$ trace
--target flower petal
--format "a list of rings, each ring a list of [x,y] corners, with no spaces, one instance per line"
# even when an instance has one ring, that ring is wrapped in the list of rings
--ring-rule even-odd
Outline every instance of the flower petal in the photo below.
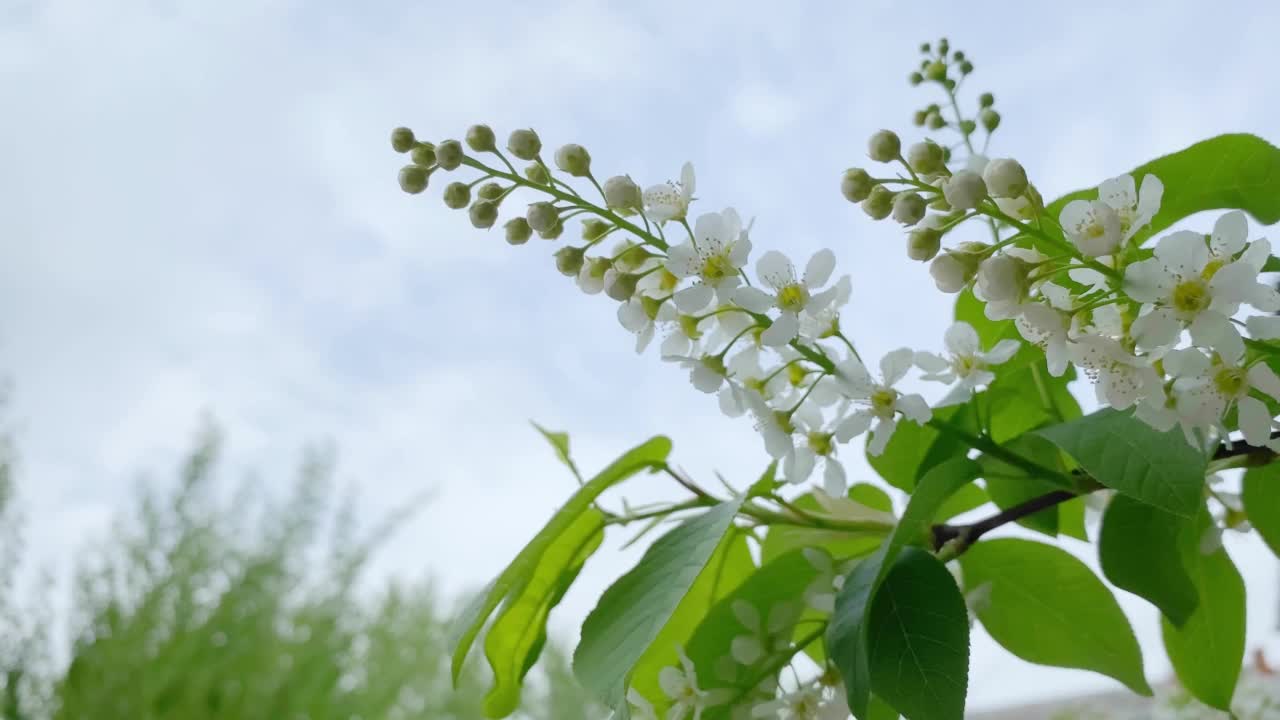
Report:
[[[1213,276],[1209,283],[1210,294],[1215,302],[1224,300],[1231,303],[1251,302],[1255,296],[1254,289],[1258,284],[1257,279],[1258,271],[1246,262],[1236,261],[1221,267]]]
[[[1168,271],[1164,263],[1158,259],[1152,258],[1131,264],[1126,268],[1124,278],[1124,290],[1132,299],[1145,303],[1150,303],[1164,301],[1170,296],[1176,284],[1176,279]]]
[[[829,457],[825,459],[824,479],[823,488],[826,493],[834,497],[844,497],[847,491],[847,476],[841,464],[833,457]]]
[[[1272,369],[1264,363],[1258,363],[1249,368],[1247,375],[1250,386],[1280,401],[1280,379]]]
[[[682,313],[689,314],[696,313],[706,308],[714,296],[714,289],[709,285],[699,282],[684,288],[676,292],[673,297],[676,306]]]
[[[743,285],[733,291],[733,302],[745,309],[757,313],[765,313],[774,306],[775,301],[773,296],[757,288]]]
[[[757,262],[756,271],[760,281],[774,288],[775,290],[795,282],[795,268],[789,259],[782,253],[776,250],[768,250]]]
[[[798,316],[794,313],[784,312],[777,317],[773,322],[762,334],[760,340],[763,345],[771,347],[786,345],[797,336],[799,328]]]
[[[907,418],[918,424],[924,424],[932,418],[932,411],[927,402],[918,394],[904,394],[897,399],[896,408]]]
[[[982,358],[989,365],[997,365],[1005,363],[1013,357],[1019,351],[1021,344],[1017,340],[1011,339],[1002,339],[991,350],[983,354]]]
[[[826,284],[835,268],[835,256],[832,250],[823,248],[813,255],[808,262],[805,269],[803,279],[804,284],[811,289],[815,289]]]
[[[1262,401],[1250,396],[1245,396],[1238,401],[1238,412],[1239,426],[1248,444],[1255,447],[1264,447],[1270,439],[1272,424],[1272,417],[1270,412]]]
[[[1210,360],[1203,352],[1194,348],[1186,348],[1171,351],[1164,356],[1163,363],[1166,370],[1172,377],[1190,377],[1202,375],[1208,372],[1210,365]]]
[[[677,277],[682,279],[697,274],[699,263],[699,253],[692,243],[686,242],[671,248],[668,252],[668,256],[664,264],[667,270]]]
[[[1219,217],[1215,224],[1209,245],[1216,254],[1234,257],[1238,253],[1243,250],[1247,242],[1248,226],[1247,218],[1243,212],[1238,210],[1233,210]]]
[[[934,374],[938,374],[943,373],[950,369],[950,362],[944,358],[936,354],[923,351],[915,353],[913,360],[916,366],[927,373]]]
[[[1210,310],[1200,313],[1189,327],[1192,340],[1195,345],[1214,349],[1226,359],[1231,360],[1244,356],[1244,343],[1234,324],[1225,316]]]
[[[789,483],[799,484],[808,480],[815,466],[816,456],[811,448],[801,447],[795,449],[783,462],[783,476]]]
[[[1127,174],[1103,181],[1098,188],[1098,198],[1117,211],[1133,210],[1138,203],[1138,195],[1134,178]]]
[[[1159,240],[1154,252],[1157,259],[1164,264],[1168,271],[1184,279],[1194,278],[1200,276],[1209,260],[1209,252],[1203,235],[1192,231],[1178,231]]]
[[[1173,310],[1166,308],[1157,308],[1146,314],[1139,317],[1131,324],[1130,333],[1137,345],[1144,349],[1150,349],[1169,346],[1176,342],[1181,332],[1182,327]]]
[[[944,333],[944,344],[955,356],[968,357],[975,356],[981,352],[981,346],[979,337],[973,326],[965,322],[955,322]]]
[[[835,434],[836,439],[842,443],[846,443],[867,431],[871,424],[873,417],[871,413],[867,411],[858,411],[844,420],[836,427]]]
[[[1159,211],[1164,191],[1164,186],[1161,180],[1155,175],[1150,174],[1143,176],[1137,203],[1137,213],[1139,217],[1150,219]]]
[[[1253,316],[1246,319],[1246,326],[1252,338],[1260,340],[1271,340],[1280,338],[1280,316],[1268,315],[1266,316]]]
[[[910,348],[900,348],[886,354],[882,359],[880,364],[883,380],[885,386],[892,386],[902,379],[910,369],[913,363],[914,353]]]
[[[896,428],[896,421],[891,419],[881,419],[876,425],[867,444],[867,453],[873,456],[878,456],[882,454],[893,434]]]

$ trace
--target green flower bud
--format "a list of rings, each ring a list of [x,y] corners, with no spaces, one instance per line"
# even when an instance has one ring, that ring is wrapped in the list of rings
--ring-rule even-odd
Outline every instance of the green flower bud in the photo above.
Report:
[[[931,52],[931,44],[926,42],[920,45],[920,53],[927,53]]]
[[[893,202],[892,215],[895,220],[905,225],[913,225],[917,223],[926,215],[926,203],[920,195],[914,192],[906,192],[898,195]]]
[[[906,159],[911,168],[918,173],[926,175],[933,175],[943,170],[944,156],[943,148],[932,141],[925,141],[913,144],[908,149]]]
[[[980,243],[962,243],[956,249],[947,251],[937,256],[930,265],[930,272],[939,290],[949,293],[959,292],[974,278],[982,261],[988,253],[990,246]]]
[[[554,253],[557,270],[564,275],[572,277],[577,275],[581,270],[584,264],[585,249],[571,246],[566,246]]]
[[[1021,196],[1027,189],[1028,182],[1025,170],[1016,160],[1009,158],[998,158],[988,162],[983,172],[983,178],[992,196],[998,198],[1008,198]]]
[[[399,171],[398,180],[402,191],[412,194],[417,194],[423,192],[427,187],[430,173],[427,168],[417,165],[406,165]]]
[[[899,156],[901,149],[901,143],[899,137],[890,130],[880,130],[872,135],[868,144],[868,153],[871,159],[878,162],[890,162]]]
[[[970,210],[974,208],[988,195],[987,188],[981,174],[968,170],[959,170],[943,183],[943,194],[949,204],[959,210]]]
[[[461,144],[456,140],[449,139],[442,142],[435,148],[437,165],[442,169],[446,171],[451,171],[460,166],[464,157],[464,153]]]
[[[593,242],[601,238],[613,225],[595,218],[589,218],[581,223],[582,236],[585,241]]]
[[[952,157],[952,152],[950,148],[945,146],[942,148],[943,152],[943,164],[950,164]]]
[[[635,274],[612,272],[607,274],[605,282],[605,294],[616,301],[624,302],[630,299],[635,293],[639,278]]]
[[[954,61],[959,62],[964,61],[966,57],[964,51],[957,50],[953,53],[952,57]]]
[[[452,209],[461,209],[468,206],[471,200],[471,193],[470,188],[467,184],[460,182],[451,182],[445,189],[443,197],[445,205]]]
[[[929,204],[929,208],[942,212],[951,212],[953,209],[942,194],[938,194]]]
[[[423,144],[419,144],[412,149],[411,154],[411,160],[414,164],[426,167],[430,167],[436,163],[436,153],[432,146]]]
[[[919,72],[914,71],[909,74],[908,79],[910,86],[917,86],[921,84],[924,80],[923,75]]]
[[[861,202],[867,198],[875,184],[872,178],[863,168],[851,168],[844,173],[841,184],[841,191],[845,198],[851,202]]]
[[[931,218],[913,228],[908,234],[907,253],[912,260],[923,262],[933,259],[939,252],[942,234],[934,225],[934,222],[930,222]]]
[[[946,89],[951,90],[956,90],[957,84],[955,80],[951,78],[947,78],[942,81],[942,83]]]
[[[530,204],[527,211],[526,218],[531,228],[541,234],[552,229],[559,221],[559,213],[552,203],[543,201]]]
[[[981,111],[979,118],[984,129],[989,133],[995,130],[1000,125],[1000,114],[991,108],[986,108]]]
[[[542,165],[538,163],[532,163],[525,168],[525,176],[532,182],[542,185],[550,185],[550,176],[546,168]]]
[[[564,228],[563,224],[558,218],[554,225],[546,230],[540,231],[538,233],[541,238],[547,240],[553,240],[557,239],[562,235]]]
[[[613,265],[620,270],[629,271],[638,271],[651,254],[641,246],[629,241],[625,241],[614,249],[615,260]]]
[[[603,192],[607,207],[620,210],[639,210],[642,205],[642,192],[638,185],[628,176],[615,176],[607,179],[603,186]]]
[[[992,93],[988,92],[984,92],[979,97],[979,106],[982,108],[987,108],[992,106],[994,102],[994,97]]]
[[[469,216],[472,226],[478,229],[487,229],[492,227],[496,222],[498,215],[498,203],[488,200],[479,200],[471,205],[469,212]]]
[[[541,141],[536,132],[531,129],[519,129],[510,133],[506,148],[516,157],[523,160],[534,160],[539,154],[541,150]]]
[[[412,130],[406,127],[396,127],[391,134],[391,144],[395,152],[400,153],[406,153],[413,149],[416,142],[414,134]]]
[[[481,124],[476,124],[468,128],[465,138],[468,146],[475,152],[491,152],[496,150],[496,139],[493,131],[489,126]]]
[[[929,112],[925,110],[917,110],[913,116],[913,124],[918,127],[923,127],[925,124],[929,116]]]
[[[877,184],[871,191],[867,198],[862,201],[861,207],[867,215],[876,220],[881,220],[889,216],[893,209],[894,199],[894,193],[883,186]]]
[[[559,169],[575,177],[584,177],[590,174],[590,156],[586,149],[576,144],[566,144],[557,150],[555,154],[555,163]]]
[[[940,39],[937,45],[939,54],[945,57],[950,51],[950,47],[948,39],[944,37]]]
[[[530,238],[532,234],[532,230],[525,218],[519,217],[510,219],[504,226],[506,243],[513,245],[521,245],[527,242]]]
[[[927,125],[930,129],[937,130],[945,127],[946,122],[940,113],[935,111],[930,113],[929,114],[926,120]]]
[[[972,134],[976,129],[976,123],[972,120],[965,119],[959,123],[959,128],[963,134],[968,135]]]
[[[928,80],[939,82],[947,78],[947,65],[941,61],[935,61],[930,63],[923,73]]]
[[[974,68],[973,64],[969,61],[965,60],[959,64],[959,68],[962,75],[967,75],[973,72]]]
[[[485,200],[492,200],[497,201],[504,195],[504,189],[498,182],[488,182],[480,186],[477,192],[478,197]]]

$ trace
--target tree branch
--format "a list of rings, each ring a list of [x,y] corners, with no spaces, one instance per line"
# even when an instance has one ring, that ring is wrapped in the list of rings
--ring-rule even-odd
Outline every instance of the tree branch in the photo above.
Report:
[[[1060,490],[1039,496],[971,524],[963,525],[938,524],[931,527],[933,550],[938,551],[949,542],[957,541],[956,555],[961,553],[985,534],[999,527],[1080,496],[1070,491]]]

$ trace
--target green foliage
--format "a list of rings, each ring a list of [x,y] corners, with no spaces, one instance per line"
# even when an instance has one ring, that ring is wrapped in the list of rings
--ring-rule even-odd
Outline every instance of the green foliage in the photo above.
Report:
[[[668,438],[658,436],[630,450],[612,463],[579,489],[552,517],[548,522],[484,591],[475,597],[455,622],[453,634],[452,673],[455,678],[459,676],[464,662],[472,643],[489,617],[503,600],[520,592],[536,571],[543,553],[585,513],[590,509],[599,495],[615,485],[642,471],[650,469],[664,462],[672,449]]]
[[[1250,523],[1276,555],[1280,557],[1280,465],[1273,464],[1267,466],[1251,468],[1244,475],[1242,491],[1242,500],[1246,514]]]
[[[575,477],[581,480],[581,475],[570,454],[570,438],[566,432],[550,431],[533,421],[533,426],[552,446],[559,460],[570,469]]]
[[[782,525],[778,525],[770,528],[761,545],[761,559],[764,564],[796,549],[806,547],[818,547],[840,559],[860,557],[869,553],[880,545],[884,537],[883,533],[853,533],[845,531]],[[801,510],[820,515],[824,514],[824,509],[812,493],[806,493],[790,503]],[[855,485],[850,491],[850,500],[856,494],[864,497],[877,504],[881,503],[881,498],[861,488],[879,489],[869,485]]]
[[[1201,536],[1211,523],[1206,512],[1202,512],[1197,522],[1188,524],[1176,545],[1201,601],[1184,625],[1176,627],[1167,619],[1161,621],[1165,648],[1179,680],[1192,695],[1210,707],[1229,711],[1242,666],[1246,637],[1246,598],[1243,580],[1224,548],[1206,554],[1201,547]]]
[[[1065,488],[1053,481],[1033,474],[1026,469],[1012,465],[1003,459],[990,455],[982,455],[978,459],[990,498],[1001,509],[1011,508],[1038,496]],[[1047,508],[1017,520],[1024,527],[1055,537],[1060,531],[1083,540],[1082,512],[1072,507],[1081,505],[1082,501],[1077,500]],[[1036,435],[1023,435],[1005,444],[1005,448],[1042,466],[1062,472],[1064,468],[1058,451],[1051,443]],[[1080,525],[1074,526],[1060,522],[1060,515],[1080,516]]]
[[[709,561],[722,543],[742,501],[732,499],[684,522],[655,542],[636,565],[608,588],[583,623],[580,642],[574,654],[573,665],[575,676],[600,701],[626,715],[626,704],[624,699],[633,669],[662,631],[697,580],[708,568]]]
[[[967,691],[969,656],[968,617],[963,597],[945,566],[929,552],[916,548],[904,548],[876,593],[870,616],[869,652],[871,681],[875,694],[896,710],[912,720],[959,720],[963,718]]]
[[[1104,515],[1098,546],[1100,564],[1106,578],[1115,585],[1146,599],[1156,606],[1173,625],[1182,627],[1199,604],[1197,589],[1184,566],[1181,544],[1183,535],[1194,531],[1194,523],[1123,495],[1116,495],[1109,504]]]
[[[1152,694],[1144,676],[1141,652],[1131,627],[1112,594],[1084,563],[1057,546],[1017,539],[996,539],[979,542],[960,557],[966,594],[988,585],[989,600],[976,614],[991,637],[1015,655],[1032,663],[1091,670],[1111,676],[1142,695]]]
[[[1159,233],[1178,221],[1197,212],[1218,209],[1241,209],[1253,216],[1259,223],[1267,225],[1280,221],[1280,149],[1254,135],[1237,133],[1220,135],[1194,144],[1182,150],[1157,158],[1134,169],[1130,173],[1138,183],[1146,174],[1154,174],[1164,182],[1165,190],[1160,209],[1149,226],[1136,235],[1139,241]],[[1048,214],[1056,219],[1065,205],[1073,199],[1095,197],[1093,188],[1069,193],[1048,205]]]
[[[1205,455],[1189,445],[1177,429],[1161,433],[1129,414],[1105,409],[1082,418],[1036,431],[1073,457],[1098,483],[1182,517],[1192,517],[1201,503],[1206,464]]]
[[[918,425],[907,421],[899,424],[882,454],[878,456],[867,455],[868,462],[886,482],[906,492],[914,491],[917,481],[932,468],[948,459],[964,454],[969,447],[954,436],[945,434],[928,425]],[[971,405],[960,405],[935,410],[935,417],[969,429],[976,429],[976,422]]]

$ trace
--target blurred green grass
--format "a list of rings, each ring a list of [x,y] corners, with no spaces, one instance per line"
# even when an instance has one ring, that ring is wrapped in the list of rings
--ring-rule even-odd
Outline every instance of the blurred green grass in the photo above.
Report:
[[[20,592],[16,582],[22,562],[20,514],[16,508],[12,447],[0,438],[0,718],[7,720],[259,720],[479,719],[486,680],[482,661],[469,662],[455,692],[449,684],[446,619],[453,609],[426,582],[372,581],[362,575],[377,548],[411,512],[411,508],[361,535],[350,503],[335,502],[331,457],[322,451],[307,454],[288,497],[274,502],[248,484],[228,500],[219,501],[216,477],[220,445],[216,430],[204,430],[175,480],[141,488],[108,537],[84,550],[71,588],[59,588],[46,579]],[[574,682],[564,654],[550,646],[532,671],[519,717],[534,720],[590,720],[604,716]]]

